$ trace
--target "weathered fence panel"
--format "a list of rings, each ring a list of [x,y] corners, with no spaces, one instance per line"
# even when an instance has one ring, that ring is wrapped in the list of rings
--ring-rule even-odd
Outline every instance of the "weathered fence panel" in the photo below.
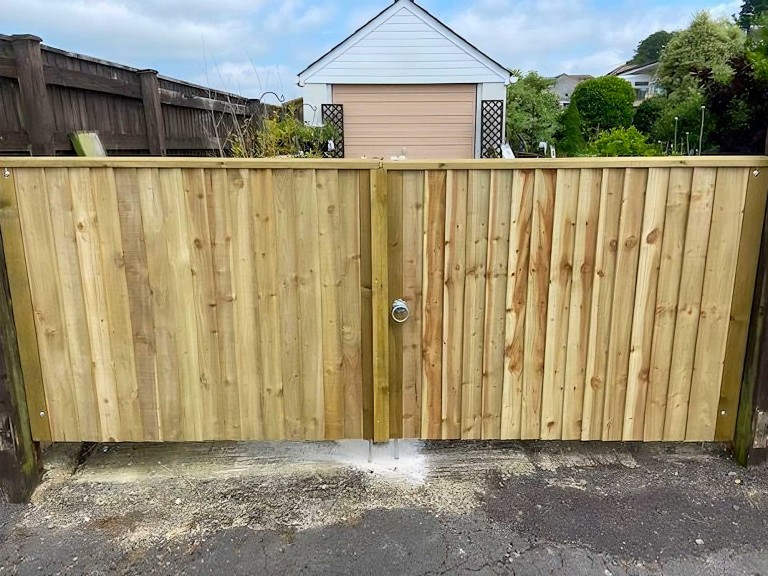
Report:
[[[360,193],[368,194],[371,163],[266,163],[253,168],[195,161],[168,166],[156,163],[113,165],[90,162],[42,163],[12,169],[35,318],[51,441],[167,441],[221,439],[330,439],[363,437],[363,369],[361,235],[367,233],[366,218],[360,218]]]
[[[314,160],[0,158],[0,169],[7,168],[1,199],[3,237],[34,440],[151,441],[374,438],[731,441],[734,434],[768,185],[766,158],[727,158],[476,161],[444,163]],[[409,304],[412,316],[402,325],[389,320],[390,303],[399,297]]]
[[[405,297],[415,311],[409,323],[392,326],[390,381],[393,436],[433,438],[727,441],[733,438],[748,324],[766,195],[765,159],[713,159],[683,160],[596,160],[498,164],[458,163],[387,163],[390,199],[389,260],[391,297]]]

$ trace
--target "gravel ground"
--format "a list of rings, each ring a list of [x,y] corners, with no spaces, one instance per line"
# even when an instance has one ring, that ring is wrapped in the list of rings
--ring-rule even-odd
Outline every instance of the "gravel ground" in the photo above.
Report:
[[[768,480],[764,466],[743,471],[714,446],[617,445],[518,443],[400,443],[400,459],[393,460],[393,446],[377,446],[370,465],[365,443],[348,443],[143,445],[55,446],[46,453],[46,478],[27,507],[0,504],[0,574],[450,574],[689,575],[768,575]]]

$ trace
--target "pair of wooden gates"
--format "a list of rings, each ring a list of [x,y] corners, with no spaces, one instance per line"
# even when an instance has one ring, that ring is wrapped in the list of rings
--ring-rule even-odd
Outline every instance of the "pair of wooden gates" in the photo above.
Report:
[[[768,161],[759,158],[601,159],[435,163],[328,160],[108,159],[18,159],[4,159],[0,193],[0,218],[33,436],[38,441],[159,441],[375,438],[654,440],[701,441],[733,439],[768,182]],[[393,301],[401,299],[396,320],[390,319]]]

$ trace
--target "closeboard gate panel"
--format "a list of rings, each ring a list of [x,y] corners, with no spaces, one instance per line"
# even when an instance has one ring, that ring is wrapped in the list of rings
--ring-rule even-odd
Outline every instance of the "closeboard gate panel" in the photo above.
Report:
[[[759,158],[717,158],[419,161],[23,158],[0,158],[0,222],[34,439],[70,441],[317,440],[348,438],[524,439],[676,441],[727,441],[733,439],[768,183],[768,160]],[[400,323],[389,319],[393,301]]]

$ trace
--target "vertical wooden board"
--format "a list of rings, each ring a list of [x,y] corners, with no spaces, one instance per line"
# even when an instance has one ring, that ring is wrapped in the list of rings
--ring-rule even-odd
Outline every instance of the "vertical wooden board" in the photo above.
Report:
[[[215,305],[221,380],[220,378],[219,405],[223,416],[221,433],[228,439],[242,439],[242,431],[240,393],[240,380],[237,367],[237,344],[235,314],[236,295],[233,276],[232,216],[229,211],[228,192],[230,185],[235,188],[242,185],[238,178],[238,174],[234,172],[230,183],[229,170],[217,169],[206,172],[208,221],[211,228],[212,249],[215,293]],[[246,415],[252,432],[260,429],[262,417],[260,404],[250,404]]]
[[[193,312],[196,324],[198,358],[200,369],[200,395],[202,404],[201,411],[204,419],[200,422],[202,437],[207,440],[221,440],[228,439],[225,432],[226,406],[222,398],[223,378],[222,368],[219,352],[220,333],[217,323],[217,300],[212,251],[213,240],[211,234],[212,225],[209,221],[207,195],[215,191],[206,189],[206,175],[203,169],[186,169],[182,171],[183,190],[189,222],[192,283],[194,302]]]
[[[423,401],[422,392],[422,347],[421,343],[422,325],[422,296],[424,213],[424,173],[415,171],[405,171],[403,175],[403,218],[402,227],[403,249],[403,291],[402,296],[409,305],[411,313],[409,320],[402,325],[402,350],[403,438],[421,438],[421,425]]]
[[[443,315],[444,305],[446,204],[447,192],[447,175],[445,171],[426,171],[425,176],[424,208],[423,273],[422,331],[422,437],[430,439],[442,439],[442,376],[443,354]]]
[[[521,439],[523,384],[525,361],[526,317],[531,249],[531,241],[534,195],[535,172],[531,170],[518,170],[513,172],[510,219],[509,252],[506,293],[504,367],[501,412],[501,439]]]
[[[322,300],[320,276],[320,262],[317,205],[316,172],[312,170],[296,170],[294,181],[296,189],[296,234],[297,258],[300,347],[300,378],[303,390],[302,421],[305,440],[323,440],[325,428],[324,412],[322,314]]]
[[[490,170],[474,170],[469,173],[467,199],[467,207],[464,306],[464,334],[462,358],[461,401],[461,439],[480,439],[482,435],[482,401],[485,309],[487,259],[488,253],[488,227],[490,192]]]
[[[387,172],[382,168],[370,171],[371,181],[370,189],[371,207],[371,229],[372,293],[371,297],[372,321],[373,375],[373,440],[380,442],[390,440],[389,359],[389,335],[388,331],[389,317],[388,282],[388,241]]]
[[[138,175],[135,168],[115,169],[115,179],[126,276],[131,320],[135,364],[138,387],[138,398],[144,434],[144,441],[159,441],[159,419],[156,389],[157,368],[154,320],[152,310],[152,297],[149,279],[146,244],[141,213]]]
[[[701,316],[699,322],[685,441],[714,441],[718,406],[724,366],[731,307],[737,268],[738,255],[749,172],[743,168],[719,168],[717,178],[701,304]]]
[[[693,175],[693,169],[677,168],[672,170],[670,177],[656,303],[650,366],[650,372],[646,405],[643,440],[648,441],[659,441],[663,439],[664,422],[678,302],[689,208]]]
[[[464,337],[464,292],[466,269],[466,230],[468,174],[467,170],[448,170],[446,178],[445,255],[444,295],[443,302],[442,405],[442,439],[461,439],[461,390],[463,361],[462,357]]]
[[[592,293],[592,303],[591,310],[584,397],[582,412],[582,440],[598,440],[602,439],[603,420],[613,304],[619,237],[620,221],[624,184],[626,174],[624,169],[611,169],[603,171],[599,220],[598,225],[595,274]]]
[[[704,276],[709,240],[717,172],[716,168],[696,168],[694,172],[686,233],[671,362],[664,425],[663,440],[668,441],[682,441],[685,437],[697,334],[698,329]]]
[[[651,369],[651,354],[656,313],[656,300],[662,252],[662,242],[665,224],[666,209],[670,180],[670,169],[652,167],[649,171],[643,219],[634,307],[634,315],[632,323],[631,346],[622,438],[626,441],[639,441],[643,439],[646,401]]]
[[[58,275],[61,288],[62,309],[66,328],[65,333],[72,365],[74,386],[72,391],[74,395],[79,438],[86,440],[97,441],[101,439],[100,421],[98,417],[99,407],[94,381],[90,353],[90,338],[87,321],[83,289],[73,215],[71,190],[67,169],[46,169],[46,178],[53,238],[56,249],[55,260],[57,267],[54,273]]]
[[[61,289],[57,276],[50,273],[57,268],[53,258],[56,253],[50,218],[50,211],[44,171],[40,169],[17,170],[16,185],[21,225],[28,268],[29,282],[36,325],[36,330],[51,431],[51,439],[55,441],[76,441],[78,437],[78,427],[73,378],[69,350],[66,339],[66,326],[61,299]]]
[[[32,438],[37,441],[51,441],[50,413],[46,400],[43,372],[36,328],[36,322],[29,279],[28,260],[25,252],[17,193],[17,176],[23,169],[14,169],[8,177],[0,177],[0,231],[8,274],[8,282],[13,305],[13,313],[16,335],[19,345],[19,354],[26,395]]]
[[[492,170],[491,174],[488,225],[487,279],[486,287],[482,395],[482,439],[501,439],[501,434],[503,381],[504,377],[506,298],[510,240],[511,209],[513,192],[513,170]]]
[[[541,437],[542,393],[544,382],[549,284],[556,188],[558,176],[557,170],[537,170],[535,175],[530,257],[525,331],[522,403],[521,432],[521,439],[537,439]]]
[[[264,388],[262,368],[265,362],[263,356],[262,318],[267,316],[261,314],[257,304],[258,289],[255,277],[255,266],[253,205],[250,174],[248,170],[226,170],[228,211],[231,233],[231,280],[234,299],[234,339],[232,346],[235,357],[235,372],[237,376],[237,398],[240,424],[239,437],[243,439],[258,440],[265,438],[265,422],[262,392]],[[275,340],[276,331],[268,336]],[[279,365],[279,357],[275,357],[275,362]]]
[[[768,189],[768,169],[753,169],[749,173],[740,241],[727,341],[715,436],[716,441],[724,442],[733,440],[735,431],[741,385],[747,344],[747,340],[758,262],[759,251],[755,249],[760,243]]]
[[[288,413],[284,406],[285,375],[294,373],[284,371],[286,332],[283,323],[295,327],[295,315],[292,320],[281,316],[284,295],[295,306],[295,287],[290,281],[290,273],[295,262],[283,262],[282,267],[278,264],[283,256],[292,255],[292,241],[288,238],[278,243],[279,224],[286,225],[286,213],[282,215],[283,220],[279,222],[276,208],[278,195],[271,170],[253,170],[249,172],[253,230],[253,276],[255,280],[256,300],[260,337],[260,351],[261,365],[257,367],[261,372],[262,390],[247,391],[247,397],[258,396],[261,400],[264,423],[263,437],[268,440],[286,439],[289,429],[287,422]],[[291,201],[285,187],[293,184],[288,172],[282,175],[282,185],[283,203],[279,204],[285,209],[285,201]],[[293,418],[293,431],[298,434],[299,410]],[[239,353],[244,356],[250,353],[239,343]],[[238,283],[246,283],[247,276],[238,277]],[[258,376],[253,379],[254,385],[259,380]],[[295,312],[295,308],[288,307],[289,311]],[[287,291],[281,294],[281,287]],[[298,366],[289,368],[295,370]]]
[[[290,440],[300,440],[304,438],[303,421],[303,391],[300,366],[300,344],[298,278],[298,247],[296,242],[298,221],[294,170],[275,170],[273,176],[276,228],[276,237],[278,253],[277,263],[279,282],[278,290],[282,384],[284,407],[285,437]]]
[[[351,439],[363,438],[363,373],[361,287],[361,231],[360,208],[360,171],[343,170],[338,172],[340,221],[342,242],[341,251],[341,279],[340,294],[341,304],[342,364],[342,380],[344,403],[344,438]],[[370,251],[364,257],[369,258]]]
[[[148,276],[150,288],[152,312],[154,323],[154,334],[156,361],[155,394],[157,398],[158,410],[159,439],[166,441],[178,441],[183,439],[181,424],[180,390],[181,384],[177,362],[176,343],[177,334],[174,317],[174,306],[169,273],[171,264],[167,246],[167,230],[165,226],[166,216],[160,182],[159,169],[140,169],[137,173],[142,224],[146,247]]]
[[[203,408],[201,375],[199,357],[197,327],[194,316],[188,312],[195,308],[192,269],[191,244],[189,230],[189,218],[184,199],[182,170],[170,168],[160,170],[160,199],[163,206],[162,211],[165,215],[166,243],[170,267],[162,272],[169,275],[169,290],[170,306],[173,313],[173,325],[176,332],[176,366],[179,374],[180,394],[179,402],[181,433],[183,440],[203,440]]]
[[[575,242],[580,179],[580,170],[558,170],[552,233],[549,292],[548,297],[544,376],[542,388],[541,423],[541,438],[553,440],[562,438],[562,413],[564,401],[565,376],[568,346],[568,325],[569,325]]]
[[[117,362],[113,360],[113,349],[111,341],[111,329],[107,298],[105,271],[102,264],[102,248],[100,238],[101,223],[97,212],[96,197],[109,194],[109,190],[91,189],[97,186],[96,180],[91,178],[90,169],[70,169],[73,213],[83,289],[86,316],[91,344],[90,351],[92,367],[99,407],[98,414],[101,423],[102,441],[121,441],[127,431],[123,431],[120,412],[122,405],[120,401],[115,369]]]
[[[579,193],[576,224],[570,308],[569,313],[562,421],[562,440],[580,440],[582,431],[583,405],[586,379],[588,345],[590,333],[592,305],[592,292],[595,275],[595,268],[601,196],[602,171],[594,169],[583,169],[580,176]]]
[[[632,327],[641,236],[648,176],[648,169],[629,168],[625,178],[620,221],[616,271],[611,318],[610,339],[605,390],[603,424],[603,439],[608,441],[621,440],[622,436],[628,377]]]
[[[318,170],[316,176],[322,310],[322,342],[325,426],[323,435],[325,439],[340,439],[344,437],[345,408],[343,375],[342,328],[342,309],[345,304],[342,300],[341,288],[343,275],[342,262],[343,235],[344,231],[341,224],[341,212],[338,170]]]
[[[373,369],[374,356],[373,347],[372,288],[372,227],[371,187],[373,179],[370,171],[366,170],[358,172],[359,202],[360,250],[361,256],[360,262],[361,344],[361,355],[363,418],[363,439],[372,439],[374,435],[374,419],[373,394],[374,390]]]
[[[404,215],[403,198],[403,172],[396,171],[387,173],[388,245],[388,303],[403,297],[403,259],[404,255],[403,242],[403,219]],[[403,425],[403,372],[404,368],[403,349],[403,327],[390,319],[389,324],[389,392],[390,438],[401,438]]]
[[[118,399],[122,433],[122,440],[139,441],[144,439],[138,385],[134,355],[133,338],[127,281],[125,267],[115,179],[113,169],[91,169],[91,189],[95,211],[98,240],[101,245],[101,263],[106,299],[107,322],[110,332],[109,339]]]

